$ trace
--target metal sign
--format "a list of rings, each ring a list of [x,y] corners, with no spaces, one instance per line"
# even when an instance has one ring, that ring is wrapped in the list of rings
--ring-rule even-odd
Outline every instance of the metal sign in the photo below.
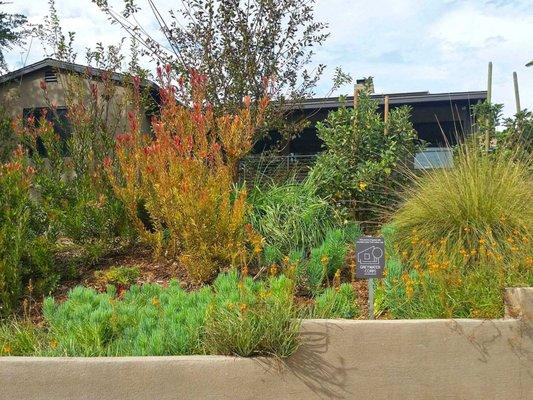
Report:
[[[385,265],[385,254],[384,241],[383,237],[375,237],[366,236],[359,238],[356,242],[356,278],[363,279],[381,278],[383,276],[383,272]]]

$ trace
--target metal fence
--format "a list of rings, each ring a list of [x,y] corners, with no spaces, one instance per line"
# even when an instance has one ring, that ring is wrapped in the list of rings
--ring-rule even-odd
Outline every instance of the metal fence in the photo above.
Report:
[[[315,163],[317,156],[316,154],[310,155],[299,155],[294,154],[284,155],[268,155],[263,154],[259,155],[251,155],[244,158],[239,165],[239,177],[241,181],[252,182],[259,182],[270,179],[277,180],[284,180],[291,178],[298,182],[303,181],[308,174],[310,169]]]

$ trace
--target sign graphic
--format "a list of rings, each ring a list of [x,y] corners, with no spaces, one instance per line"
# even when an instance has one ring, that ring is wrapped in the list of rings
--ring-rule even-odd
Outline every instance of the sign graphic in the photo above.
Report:
[[[382,237],[377,237],[364,236],[356,241],[356,278],[362,279],[381,278],[382,276],[385,265],[384,250],[384,241]]]

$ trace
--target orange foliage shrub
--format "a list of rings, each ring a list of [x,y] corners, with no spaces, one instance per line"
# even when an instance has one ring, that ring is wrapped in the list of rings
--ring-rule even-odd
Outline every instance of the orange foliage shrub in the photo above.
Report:
[[[175,87],[170,84],[170,68],[165,72],[157,71],[163,86],[161,90],[162,104],[160,116],[152,120],[153,138],[140,132],[139,121],[136,114],[130,112],[130,131],[117,137],[116,159],[118,164],[113,168],[111,158],[105,161],[114,190],[126,205],[129,214],[142,237],[154,244],[157,255],[163,251],[167,257],[176,257],[192,278],[198,281],[206,281],[212,278],[220,269],[242,265],[246,262],[248,241],[253,240],[245,228],[246,189],[234,189],[234,181],[238,160],[251,149],[253,135],[257,125],[261,123],[268,100],[262,98],[256,113],[251,111],[250,101],[246,99],[244,108],[234,115],[215,116],[211,107],[204,100],[206,78],[195,71],[191,72],[192,101],[190,107],[179,104],[175,98]],[[149,221],[141,216],[147,214]]]

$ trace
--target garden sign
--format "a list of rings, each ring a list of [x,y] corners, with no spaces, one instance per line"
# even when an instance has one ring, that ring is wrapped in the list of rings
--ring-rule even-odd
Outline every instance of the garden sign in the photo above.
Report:
[[[373,307],[374,299],[374,291],[373,278],[382,278],[385,265],[385,254],[384,241],[383,237],[379,237],[363,236],[356,241],[355,253],[356,261],[356,278],[363,279],[368,279],[369,305],[369,316],[372,320],[374,317]]]

